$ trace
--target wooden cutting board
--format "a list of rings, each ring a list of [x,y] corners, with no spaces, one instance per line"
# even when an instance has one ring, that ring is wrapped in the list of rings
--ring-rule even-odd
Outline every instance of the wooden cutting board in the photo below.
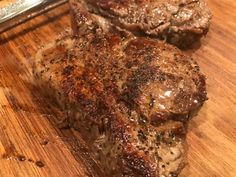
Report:
[[[70,177],[103,176],[98,167],[93,161],[87,150],[86,146],[75,131],[69,130],[59,130],[56,125],[56,110],[48,105],[34,86],[32,79],[31,64],[34,59],[34,55],[37,51],[38,47],[49,42],[56,38],[61,32],[70,26],[70,21],[67,4],[66,5],[34,19],[3,34],[0,34],[0,177]],[[192,120],[189,126],[189,132],[187,137],[187,141],[189,145],[188,156],[189,165],[184,170],[181,176],[186,177],[236,177],[236,10],[236,0],[208,0],[211,9],[214,15],[212,22],[211,28],[206,38],[203,39],[201,45],[196,45],[192,51],[185,51],[192,54],[197,61],[208,78],[207,80],[208,94],[209,99],[200,111],[199,115]]]

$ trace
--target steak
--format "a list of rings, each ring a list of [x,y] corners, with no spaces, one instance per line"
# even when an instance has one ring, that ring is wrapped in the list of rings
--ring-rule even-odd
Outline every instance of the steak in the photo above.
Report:
[[[114,23],[135,33],[144,34],[163,39],[170,43],[175,45],[181,48],[185,48],[189,47],[192,43],[200,39],[204,35],[208,32],[211,17],[211,13],[209,9],[204,0],[108,0],[83,0],[87,5],[90,11],[100,14],[109,19]]]
[[[77,36],[66,35],[39,50],[36,56],[33,70],[36,80],[43,92],[53,102],[58,104],[61,110],[65,112],[70,126],[78,130],[104,168],[107,176],[122,177],[152,177],[177,176],[185,165],[186,145],[185,147],[186,124],[190,117],[199,109],[206,99],[205,76],[199,71],[199,67],[189,56],[185,55],[178,49],[159,40],[140,37],[136,37],[130,32],[115,26],[102,17],[89,13],[78,3],[71,3],[73,28]]]

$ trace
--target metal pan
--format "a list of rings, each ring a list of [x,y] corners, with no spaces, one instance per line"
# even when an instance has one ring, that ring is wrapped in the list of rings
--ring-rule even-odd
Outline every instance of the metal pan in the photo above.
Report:
[[[0,9],[0,33],[4,32],[12,28],[17,25],[21,24],[28,20],[33,18],[44,13],[48,11],[64,4],[69,0],[16,0],[16,2],[8,5],[3,8]]]

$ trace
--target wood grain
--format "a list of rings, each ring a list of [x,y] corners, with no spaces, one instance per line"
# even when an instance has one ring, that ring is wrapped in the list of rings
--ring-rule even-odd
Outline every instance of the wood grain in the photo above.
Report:
[[[49,107],[41,96],[39,91],[34,87],[31,70],[31,65],[34,55],[37,51],[38,47],[56,38],[61,32],[70,27],[70,22],[67,4],[65,6],[36,18],[3,34],[0,34],[0,152],[0,177],[70,177],[103,176],[98,166],[87,151],[87,147],[80,138],[77,132],[70,130],[58,130],[56,124],[57,111],[53,107]],[[194,50],[185,52],[193,54],[194,59],[197,60],[202,70],[208,78],[207,80],[208,94],[209,99],[200,111],[198,116],[191,120],[187,141],[189,145],[188,156],[189,165],[184,170],[181,176],[186,177],[236,177],[236,15],[235,11],[236,7],[236,0],[208,0],[209,5],[214,15],[212,22],[211,28],[206,38],[202,40],[201,46],[196,45]]]

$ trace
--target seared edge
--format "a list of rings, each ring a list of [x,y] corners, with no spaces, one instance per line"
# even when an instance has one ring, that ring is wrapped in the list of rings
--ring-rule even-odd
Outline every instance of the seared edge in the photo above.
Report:
[[[166,40],[170,43],[175,45],[181,48],[187,48],[194,42],[198,40],[207,33],[210,25],[210,20],[212,16],[210,11],[206,3],[202,0],[170,0],[166,1],[158,0],[150,1],[143,0],[133,1],[125,0],[119,1],[111,0],[113,1],[99,0],[82,0],[87,3],[89,10],[95,12],[104,16],[110,19],[115,24],[134,32],[139,33],[144,33],[151,36]]]
[[[100,17],[92,16],[85,12],[81,12],[76,4],[74,14],[73,24],[76,28],[78,38],[76,40],[70,37],[54,42],[38,52],[34,69],[36,78],[44,87],[54,101],[58,102],[61,108],[68,111],[71,126],[79,130],[101,160],[105,158],[104,166],[108,174],[136,176],[146,176],[177,175],[185,164],[184,138],[185,131],[183,123],[175,120],[187,121],[190,113],[198,108],[206,100],[205,77],[199,73],[199,68],[196,63],[183,54],[177,49],[158,41],[134,37],[128,32],[116,28]],[[158,107],[160,101],[159,94],[170,94],[172,99],[165,98],[163,104],[166,108],[160,113]],[[154,98],[150,98],[150,93],[158,94],[156,99],[157,107],[153,103]],[[152,50],[147,52],[148,48]],[[114,162],[108,164],[106,162]]]

